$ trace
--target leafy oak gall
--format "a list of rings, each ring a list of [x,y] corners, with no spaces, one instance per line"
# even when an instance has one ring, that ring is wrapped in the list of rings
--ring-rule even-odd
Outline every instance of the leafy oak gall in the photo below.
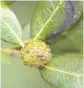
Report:
[[[47,64],[48,62],[49,60],[50,62],[51,57],[51,53],[48,45],[44,44],[46,43],[39,40],[31,40],[27,42],[24,47],[21,51],[22,59],[24,64],[29,66],[32,67],[30,66],[35,67],[37,67],[38,68]]]

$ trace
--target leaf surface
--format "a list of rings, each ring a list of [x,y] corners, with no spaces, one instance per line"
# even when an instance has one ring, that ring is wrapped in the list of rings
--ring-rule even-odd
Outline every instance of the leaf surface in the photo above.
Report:
[[[0,6],[1,17],[0,18],[1,26],[0,24],[1,28],[1,34],[0,32],[1,36],[1,39],[9,43],[16,44],[23,46],[22,39],[22,34],[21,27],[16,16],[15,15],[9,8],[5,6],[6,7]]]
[[[57,54],[71,52],[78,52],[82,53],[83,51],[83,20],[82,19],[84,18],[81,17],[76,24],[72,27],[71,28],[68,32],[66,31],[64,32],[60,35],[55,38],[48,40],[47,41],[50,46],[51,50],[51,51],[53,54]]]
[[[41,2],[37,5],[37,7],[33,17],[31,21],[31,27],[30,25],[31,31],[30,29],[31,35],[32,38],[36,36],[36,39],[38,36],[38,39],[43,39],[44,40],[46,36],[50,33],[51,33],[51,32],[53,29],[58,27],[63,20],[64,14],[64,6],[65,8],[64,2],[60,1],[44,1],[46,2],[43,1]],[[59,15],[60,13],[60,17]]]
[[[31,24],[30,29],[31,27],[30,33],[31,31],[31,38],[35,37],[36,40],[37,38],[43,40],[45,40],[46,37],[51,34],[54,30],[58,30],[59,26],[61,25],[64,20],[66,16],[66,9],[67,9],[65,5],[65,2],[63,1],[64,2],[60,1],[48,1],[44,2],[40,2],[37,6],[36,10],[33,17],[32,16]],[[76,20],[75,19],[72,23],[73,24],[76,22],[74,21],[78,20],[78,19],[80,16],[82,12],[82,2],[75,2],[75,1],[72,3],[75,11],[75,15],[76,13],[75,18]],[[73,25],[70,25],[71,26],[67,28],[69,28]]]
[[[52,59],[48,64],[43,70],[40,70],[41,75],[43,78],[45,80],[55,88],[83,88],[83,76],[82,78],[83,74],[83,66],[82,57],[83,59],[82,55],[81,55],[77,53],[73,54],[67,54],[59,56],[57,56],[53,58]]]

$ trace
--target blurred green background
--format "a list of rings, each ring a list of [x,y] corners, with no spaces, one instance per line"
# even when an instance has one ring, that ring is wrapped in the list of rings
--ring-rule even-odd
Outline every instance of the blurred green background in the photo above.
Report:
[[[34,68],[29,68],[28,66],[24,66],[21,60],[21,58],[16,57],[12,56],[8,56],[5,52],[3,55],[2,53],[1,59],[2,57],[1,70],[1,82],[2,88],[52,88],[51,86],[42,79],[40,75],[39,70],[38,70]],[[21,25],[22,29],[24,29],[23,32],[24,40],[27,40],[29,37],[29,24],[31,20],[32,15],[33,17],[33,13],[35,10],[35,8],[38,3],[37,1],[17,1],[12,3],[8,1],[7,3],[12,11],[15,13]],[[1,44],[1,48],[10,47],[14,46],[13,45],[6,43],[2,41]]]

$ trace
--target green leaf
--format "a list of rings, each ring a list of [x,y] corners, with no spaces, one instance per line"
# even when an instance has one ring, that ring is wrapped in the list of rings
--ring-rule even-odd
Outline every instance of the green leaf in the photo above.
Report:
[[[83,74],[83,61],[82,57],[83,59],[82,55],[81,55],[77,53],[73,54],[68,54],[62,55],[57,57],[57,56],[53,58],[52,59],[45,68],[40,70],[41,75],[43,78],[45,80],[55,88],[83,88],[83,76],[82,78]]]
[[[22,34],[21,27],[18,21],[18,20],[15,15],[9,8],[5,6],[6,7],[0,6],[1,18],[0,19],[1,23],[0,27],[1,25],[1,34],[0,32],[1,36],[1,39],[9,43],[16,44],[23,46],[22,39]]]
[[[54,31],[54,28],[58,28],[58,27],[63,20],[64,14],[64,6],[65,8],[64,2],[60,1],[44,1],[46,2],[43,1],[41,2],[37,5],[37,7],[33,17],[32,18],[30,28],[32,29],[30,30],[31,36],[32,38],[36,36],[36,39],[38,36],[38,39],[43,39],[44,40],[46,36],[52,32],[53,29]],[[59,15],[60,13],[60,17]]]
[[[53,39],[48,40],[47,42],[49,43],[51,50],[53,54],[57,54],[71,52],[78,52],[82,53],[83,51],[83,18],[81,17],[77,22],[68,32],[66,31],[64,32],[60,35]]]
[[[32,39],[34,36],[36,40],[37,38],[43,40],[47,37],[47,35],[51,34],[53,31],[58,29],[58,28],[62,23],[65,17],[66,12],[65,11],[66,5],[65,7],[65,2],[63,1],[64,2],[60,1],[48,1],[44,2],[40,2],[37,6],[36,10],[33,17],[32,16],[31,24],[30,29],[31,27],[30,33],[31,31],[31,35]],[[73,3],[72,1],[75,10],[76,16],[75,14],[76,18],[72,23],[73,24],[77,21],[80,16],[82,12],[82,1],[76,2],[78,1],[74,1]],[[69,28],[73,25],[69,25],[71,26],[67,28]]]

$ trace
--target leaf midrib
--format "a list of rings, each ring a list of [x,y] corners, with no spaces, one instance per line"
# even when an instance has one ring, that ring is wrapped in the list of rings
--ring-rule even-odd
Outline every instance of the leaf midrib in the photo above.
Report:
[[[57,68],[47,67],[49,66],[43,66],[46,68],[53,71],[57,71],[57,72],[69,75],[77,77],[83,77],[82,74],[76,74],[72,72],[65,71]]]
[[[2,21],[8,28],[11,32],[16,38],[21,46],[24,47],[24,45],[21,40],[16,34],[10,27],[7,23],[7,22],[2,19],[1,18]]]
[[[45,23],[43,27],[40,29],[39,33],[35,36],[34,40],[36,40],[45,28],[48,24],[54,15],[58,10],[60,6],[62,3],[62,1],[60,1],[57,7],[56,7],[51,15]]]

